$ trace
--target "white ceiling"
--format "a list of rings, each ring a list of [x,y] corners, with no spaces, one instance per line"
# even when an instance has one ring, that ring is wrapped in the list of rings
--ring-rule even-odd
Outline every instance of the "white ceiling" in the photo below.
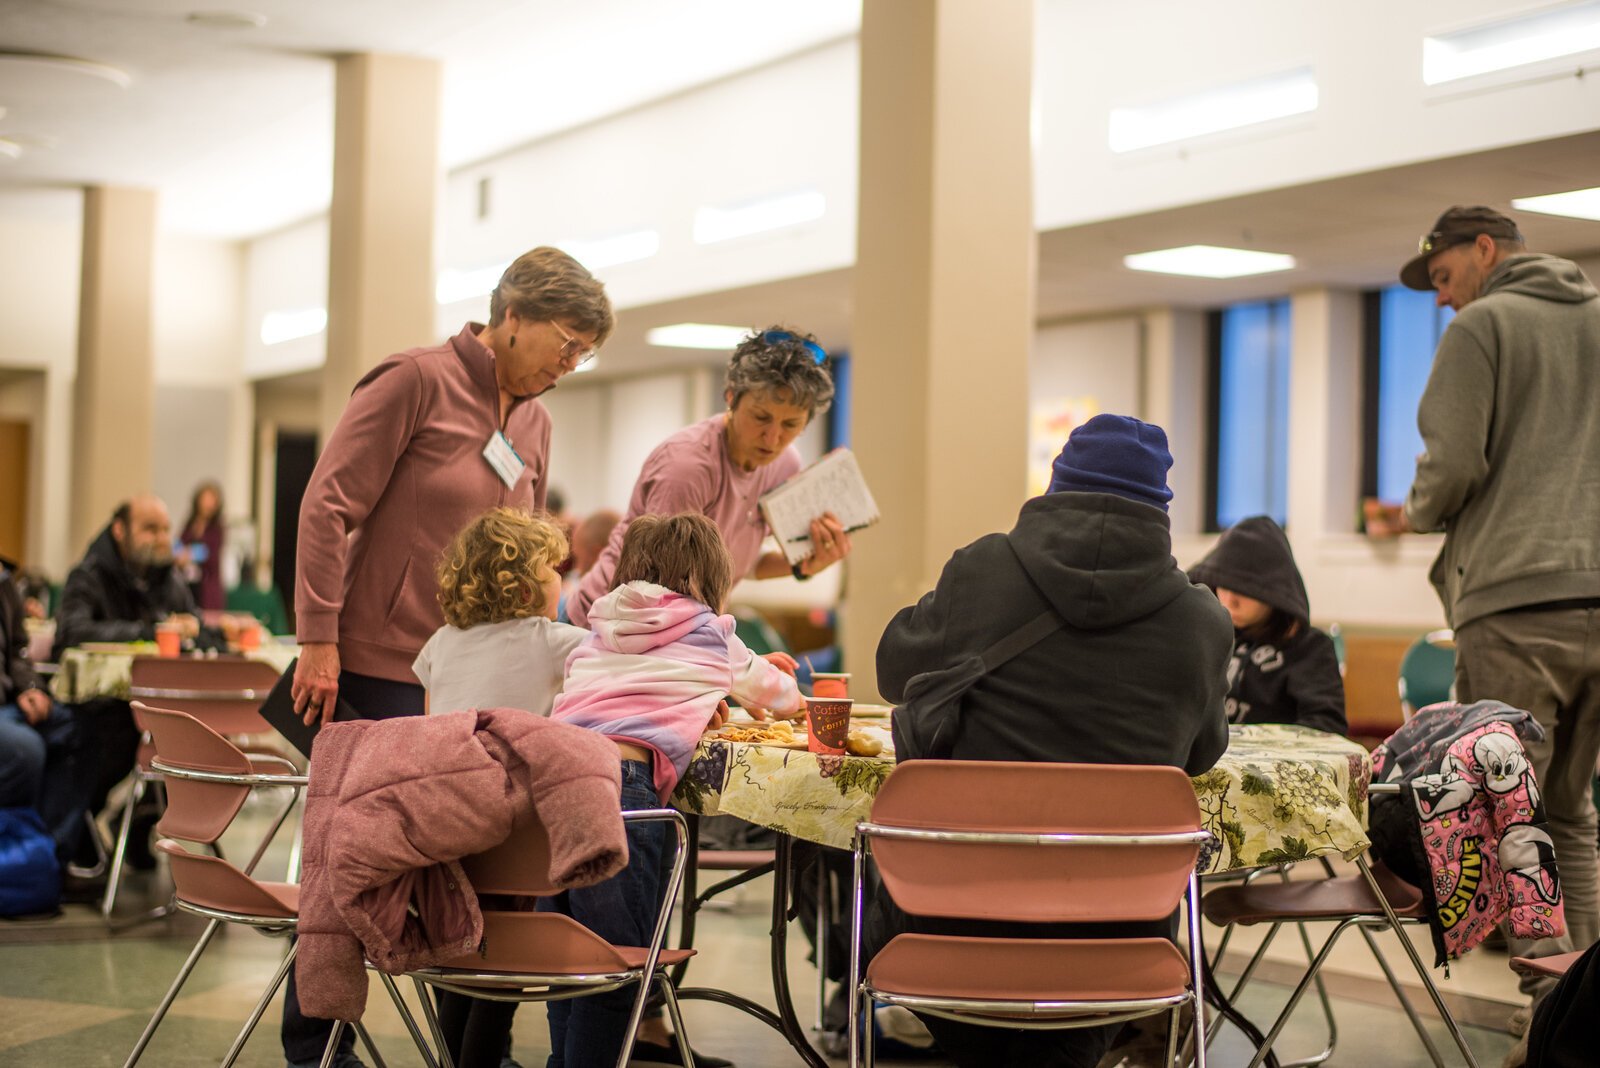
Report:
[[[333,55],[352,52],[382,52],[436,57],[443,64],[442,163],[449,169],[657,98],[746,70],[858,30],[860,0],[670,0],[242,0],[243,7],[223,8],[209,0],[0,0],[0,48],[67,54],[119,67],[132,78],[126,89],[90,75],[34,63],[0,60],[0,136],[24,143],[21,159],[0,158],[0,186],[118,184],[161,189],[164,229],[222,237],[245,237],[324,211],[331,189]],[[211,29],[185,20],[190,11],[243,10],[267,17],[260,29]]]

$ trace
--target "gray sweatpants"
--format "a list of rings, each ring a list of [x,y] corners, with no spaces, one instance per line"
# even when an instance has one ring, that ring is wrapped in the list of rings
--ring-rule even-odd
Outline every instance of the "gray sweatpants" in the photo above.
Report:
[[[1526,747],[1543,799],[1560,874],[1568,934],[1560,939],[1509,940],[1513,955],[1537,957],[1586,948],[1600,938],[1600,898],[1597,894],[1597,814],[1591,791],[1600,751],[1600,608],[1568,608],[1552,610],[1502,613],[1472,621],[1457,631],[1456,695],[1463,704],[1491,698],[1530,712],[1545,729],[1546,740]],[[1524,993],[1536,993],[1549,984],[1523,980]]]

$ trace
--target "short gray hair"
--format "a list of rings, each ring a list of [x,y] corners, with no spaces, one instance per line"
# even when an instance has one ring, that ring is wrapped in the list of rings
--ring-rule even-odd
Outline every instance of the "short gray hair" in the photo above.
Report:
[[[781,326],[773,326],[749,336],[734,350],[726,372],[725,389],[732,393],[731,406],[735,406],[746,393],[774,395],[786,392],[795,406],[808,409],[810,419],[826,412],[833,400],[835,388],[826,357],[814,336]]]
[[[598,348],[611,333],[615,322],[614,314],[603,284],[567,253],[549,246],[539,246],[523,254],[507,267],[491,295],[489,326],[498,326],[508,310],[527,320],[567,319],[580,331],[595,334],[594,347]]]

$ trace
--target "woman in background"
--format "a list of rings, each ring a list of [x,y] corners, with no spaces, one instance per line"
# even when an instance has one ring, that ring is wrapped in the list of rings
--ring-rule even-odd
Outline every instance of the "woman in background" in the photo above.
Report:
[[[189,514],[181,532],[181,547],[176,555],[197,607],[203,611],[223,611],[227,604],[221,577],[220,566],[224,537],[223,502],[220,484],[207,479],[194,490]]]

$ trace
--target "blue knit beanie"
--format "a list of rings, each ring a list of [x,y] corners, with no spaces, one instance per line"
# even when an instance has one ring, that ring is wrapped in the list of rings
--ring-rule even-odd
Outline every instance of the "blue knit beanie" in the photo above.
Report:
[[[1050,493],[1066,491],[1108,493],[1167,510],[1172,494],[1166,483],[1166,475],[1173,462],[1163,428],[1126,416],[1100,414],[1074,429],[1053,465],[1053,476],[1049,488]]]

